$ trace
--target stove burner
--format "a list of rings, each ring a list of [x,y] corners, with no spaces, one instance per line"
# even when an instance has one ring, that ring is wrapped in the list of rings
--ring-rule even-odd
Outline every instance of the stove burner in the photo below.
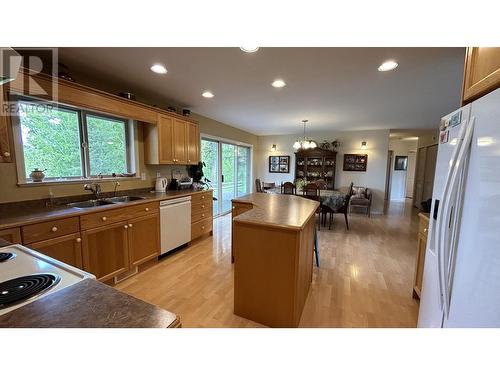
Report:
[[[22,302],[43,292],[55,285],[61,280],[59,275],[45,273],[47,274],[35,274],[16,278],[0,283],[0,309]]]
[[[3,262],[8,261],[6,260],[12,259],[16,256],[15,255],[14,253],[6,252],[0,252],[0,263]]]

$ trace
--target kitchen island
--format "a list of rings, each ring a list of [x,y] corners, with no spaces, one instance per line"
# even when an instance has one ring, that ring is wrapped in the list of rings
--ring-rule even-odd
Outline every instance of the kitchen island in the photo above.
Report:
[[[271,327],[298,327],[312,279],[313,253],[315,226],[315,212],[319,206],[319,202],[292,195],[254,193],[233,199],[232,246],[232,254],[234,262],[234,310],[235,314]]]

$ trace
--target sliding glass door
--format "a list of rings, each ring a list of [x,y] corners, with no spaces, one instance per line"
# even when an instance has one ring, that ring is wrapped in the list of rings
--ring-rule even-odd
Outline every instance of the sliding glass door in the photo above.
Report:
[[[240,145],[228,141],[204,137],[202,138],[201,149],[202,161],[205,162],[204,175],[211,181],[211,185],[214,190],[214,196],[217,200],[214,204],[214,216],[225,214],[231,211],[231,200],[236,197],[244,195],[250,192],[251,147]]]

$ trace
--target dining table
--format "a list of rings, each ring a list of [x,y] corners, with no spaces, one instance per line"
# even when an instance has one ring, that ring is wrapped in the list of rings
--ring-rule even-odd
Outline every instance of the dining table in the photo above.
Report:
[[[320,204],[329,208],[333,211],[337,212],[345,205],[348,198],[348,194],[339,190],[319,190],[319,198]],[[273,194],[281,194],[281,188],[278,186],[274,188],[266,190],[266,193]],[[303,194],[302,190],[298,189],[295,195],[302,196]]]

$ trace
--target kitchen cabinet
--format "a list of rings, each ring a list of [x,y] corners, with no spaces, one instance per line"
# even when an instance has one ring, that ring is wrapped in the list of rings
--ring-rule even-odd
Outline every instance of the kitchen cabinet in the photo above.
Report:
[[[200,160],[200,144],[199,127],[196,123],[187,122],[187,164],[198,164]]]
[[[193,164],[197,164],[199,160],[200,141],[199,136],[199,128],[197,124],[189,121],[161,114],[158,118],[157,124],[143,124],[144,132],[145,158],[146,164],[178,164],[182,165]]]
[[[193,194],[191,197],[191,240],[196,239],[207,233],[213,234],[213,196],[212,191],[204,191],[202,192]]]
[[[425,255],[427,239],[428,228],[429,222],[429,217],[423,213],[419,213],[419,228],[417,248],[417,255],[415,265],[414,283],[413,290],[413,298],[420,298],[422,288],[423,272],[425,260]]]
[[[10,117],[4,115],[0,113],[0,162],[12,162],[13,160],[11,146],[11,133],[9,129],[10,121]],[[0,88],[0,112],[4,108],[4,103],[6,99],[4,90],[2,85]]]
[[[136,266],[154,258],[160,255],[160,232],[159,213],[133,219],[128,221],[128,244],[129,250],[130,266]]]
[[[72,234],[54,238],[47,240],[26,244],[26,246],[53,258],[78,268],[83,269],[82,254],[82,249],[80,233]]]
[[[21,238],[21,233],[20,228],[10,228],[6,229],[0,230],[0,238],[11,243],[17,243],[21,244],[22,243]]]
[[[187,122],[179,119],[174,119],[173,136],[173,142],[172,147],[174,151],[174,164],[187,164],[187,151],[186,146],[187,126]]]
[[[24,243],[31,243],[58,237],[69,234],[79,232],[80,230],[79,221],[79,217],[72,217],[63,219],[47,221],[30,225],[26,225],[21,228],[23,240]]]
[[[105,281],[129,269],[128,237],[127,236],[128,226],[127,222],[121,222],[101,227],[82,232],[83,258],[83,264],[84,270],[95,275],[99,281]]]
[[[253,208],[253,204],[249,203],[233,202],[231,214],[232,215],[231,220],[232,227],[231,230],[231,235],[234,231],[234,224],[233,219],[237,216],[243,213],[252,209]],[[234,247],[233,237],[231,237],[231,262],[234,263],[234,255],[233,251]]]
[[[462,100],[463,104],[470,102],[492,91],[500,86],[500,47],[467,47],[464,76]]]

